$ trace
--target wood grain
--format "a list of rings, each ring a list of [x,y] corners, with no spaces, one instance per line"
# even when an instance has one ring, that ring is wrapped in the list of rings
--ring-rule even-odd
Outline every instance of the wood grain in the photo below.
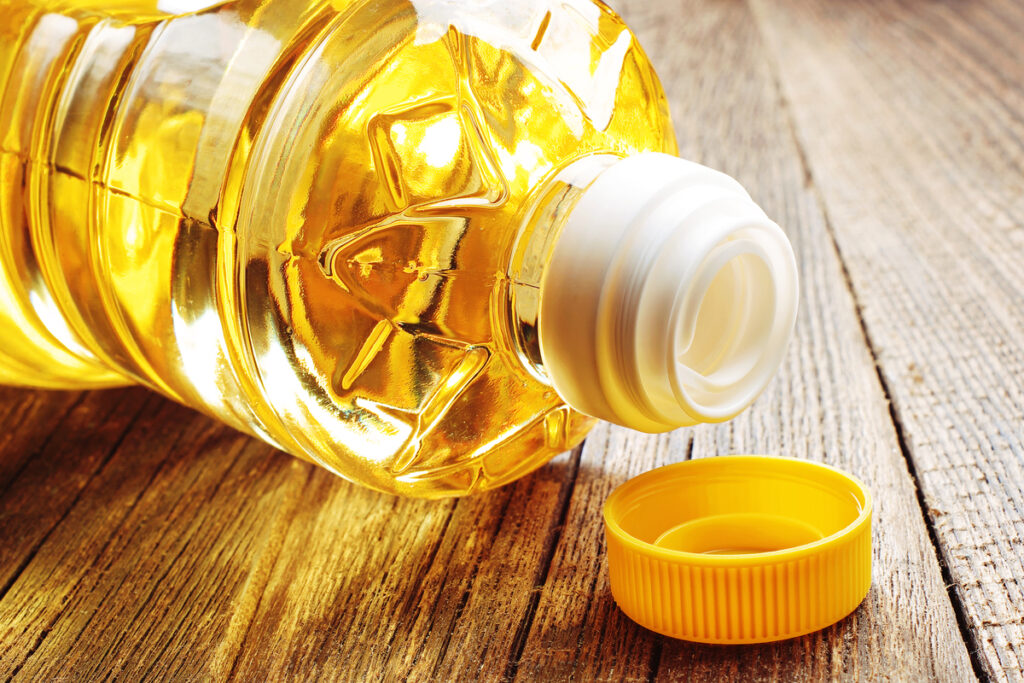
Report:
[[[969,629],[971,648],[977,648],[986,673],[998,679],[1024,678],[1024,447],[1024,86],[1024,61],[1021,57],[1024,8],[1017,2],[931,3],[756,2],[757,11],[777,55],[784,93],[791,108],[812,181],[820,193],[834,237],[841,251],[907,452],[914,465],[943,560],[948,564]]]
[[[954,4],[737,0],[616,3],[659,70],[671,102],[683,155],[733,173],[788,231],[798,255],[803,295],[795,340],[777,381],[749,412],[729,423],[651,437],[603,425],[577,451],[500,490],[454,502],[401,500],[362,489],[138,389],[77,394],[0,389],[0,678],[19,680],[364,680],[763,680],[1020,678],[1021,672],[1022,485],[1024,189],[1020,43],[1024,11],[1006,0]],[[608,590],[600,512],[604,499],[617,483],[660,464],[732,452],[776,452],[837,464],[863,477],[876,497],[874,587],[856,613],[826,631],[776,644],[722,648],[671,641],[636,626],[617,610]],[[952,602],[943,578],[957,582]]]

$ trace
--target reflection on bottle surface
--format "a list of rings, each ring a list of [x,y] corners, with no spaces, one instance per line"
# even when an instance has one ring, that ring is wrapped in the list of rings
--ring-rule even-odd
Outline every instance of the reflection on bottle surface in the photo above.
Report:
[[[466,3],[447,0],[193,2],[189,0],[5,0],[0,35],[0,382],[30,386],[86,388],[138,382],[362,484],[410,495],[443,496],[496,486],[528,472],[581,440],[594,421],[567,407],[516,345],[515,292],[538,284],[512,281],[522,231],[550,229],[528,219],[539,194],[569,162],[589,154],[626,155],[645,150],[676,152],[664,96],[644,54],[618,17],[589,0]]]

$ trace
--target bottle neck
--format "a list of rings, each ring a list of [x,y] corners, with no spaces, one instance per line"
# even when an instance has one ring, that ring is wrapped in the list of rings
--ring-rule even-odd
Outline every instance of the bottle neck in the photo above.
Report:
[[[540,296],[543,279],[559,235],[572,210],[585,191],[602,172],[622,159],[612,154],[596,154],[584,157],[568,165],[543,187],[525,213],[506,273],[508,285],[507,306],[507,332],[517,356],[528,372],[546,384],[551,384],[551,379],[545,368],[541,352],[539,332]]]
[[[648,153],[622,159],[609,155],[588,156],[569,165],[543,189],[524,222],[509,271],[511,332],[517,352],[529,370],[552,386],[567,403],[581,412],[643,431],[659,432],[690,424],[728,420],[748,406],[774,376],[794,327],[798,279],[792,250],[783,232],[759,209],[736,181],[711,169],[667,155]]]

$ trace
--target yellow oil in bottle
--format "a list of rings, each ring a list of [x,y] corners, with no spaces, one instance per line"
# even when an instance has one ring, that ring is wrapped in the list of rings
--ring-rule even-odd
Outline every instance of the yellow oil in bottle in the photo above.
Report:
[[[29,386],[86,388],[138,382],[367,486],[417,496],[453,495],[495,486],[528,472],[581,440],[594,421],[568,408],[515,347],[514,291],[536,283],[511,283],[515,247],[524,229],[545,231],[528,213],[562,167],[588,154],[676,150],[664,97],[647,59],[624,24],[603,5],[581,0],[460,3],[443,0],[245,0],[212,4],[178,0],[1,0],[0,46],[0,382]]]

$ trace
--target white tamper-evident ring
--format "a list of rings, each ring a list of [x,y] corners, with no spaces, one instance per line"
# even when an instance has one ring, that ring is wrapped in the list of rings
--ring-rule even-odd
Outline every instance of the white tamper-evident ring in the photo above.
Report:
[[[733,178],[703,166],[660,153],[645,153],[618,160],[596,175],[566,218],[541,282],[539,329],[541,356],[554,388],[566,402],[581,412],[638,430],[659,432],[697,423],[726,421],[746,408],[767,385],[779,366],[794,327],[798,295],[796,263],[789,241]]]

